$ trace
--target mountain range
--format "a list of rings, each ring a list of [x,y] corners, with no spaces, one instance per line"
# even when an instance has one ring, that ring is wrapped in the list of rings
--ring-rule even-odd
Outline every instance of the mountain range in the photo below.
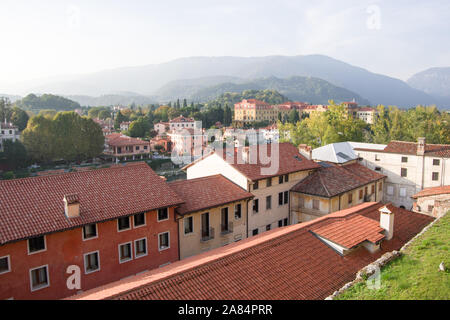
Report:
[[[144,96],[174,97],[172,88],[177,88],[177,97],[181,99],[197,95],[199,90],[225,84],[230,87],[229,83],[240,85],[254,82],[259,83],[264,80],[266,84],[273,85],[272,77],[289,81],[294,77],[319,78],[336,87],[344,89],[360,97],[362,101],[367,101],[373,104],[396,105],[400,107],[411,107],[421,104],[443,104],[434,94],[425,92],[417,86],[413,87],[401,80],[375,73],[323,55],[302,55],[297,56],[235,57],[195,57],[181,58],[165,63],[133,67],[129,67],[107,70],[89,74],[65,77],[58,77],[58,79],[33,82],[22,86],[22,92],[49,92],[66,96],[82,95],[95,96],[108,95],[113,92],[124,91],[131,92]],[[330,95],[329,99],[335,98]]]
[[[418,73],[414,75],[406,82],[412,87],[422,91],[432,96],[437,100],[439,105],[450,106],[450,67],[445,67],[441,68],[431,68]]]

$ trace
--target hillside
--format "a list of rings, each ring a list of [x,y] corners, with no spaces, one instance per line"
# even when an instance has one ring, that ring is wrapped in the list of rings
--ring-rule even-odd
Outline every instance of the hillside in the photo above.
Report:
[[[336,298],[339,300],[396,300],[400,299],[439,300],[446,300],[450,299],[450,255],[448,246],[450,242],[450,215],[448,211],[445,216],[418,238],[405,250],[404,255],[390,263],[381,270],[381,289],[369,289],[365,282],[358,283]],[[442,261],[448,269],[445,272],[439,271],[439,266]]]
[[[219,105],[224,106],[228,105],[229,107],[234,108],[234,104],[243,100],[244,99],[255,99],[263,101],[269,104],[279,104],[283,102],[288,101],[288,98],[284,96],[275,90],[265,89],[267,90],[245,90],[242,92],[227,92],[220,95],[217,98],[209,100],[208,105]]]
[[[25,110],[36,111],[44,109],[53,109],[57,111],[68,111],[80,108],[80,104],[69,99],[63,97],[50,94],[44,94],[40,96],[34,94],[30,94],[20,100],[15,101],[16,106]]]
[[[235,77],[249,80],[268,77],[287,78],[297,76],[320,78],[331,83],[336,86],[349,90],[368,100],[373,104],[396,105],[400,107],[410,107],[419,104],[431,104],[435,102],[434,98],[423,92],[412,88],[403,81],[372,72],[323,55],[305,55],[299,56],[234,57],[193,57],[177,59],[166,63],[143,66],[122,68],[103,71],[85,75],[72,76],[65,81],[61,78],[56,82],[36,83],[35,87],[41,88],[39,92],[52,92],[57,94],[84,95],[101,95],[116,91],[130,91],[145,95],[153,95],[162,87],[171,81],[182,79],[191,79],[209,77]]]
[[[155,97],[145,96],[136,94],[125,93],[121,94],[114,94],[104,95],[97,97],[88,96],[82,95],[70,95],[66,97],[77,102],[83,106],[107,106],[122,105],[127,106],[133,103],[137,105],[141,105],[157,103]]]
[[[189,99],[199,102],[213,100],[224,93],[231,92],[241,92],[247,90],[275,90],[292,101],[302,101],[314,104],[327,104],[330,98],[338,102],[348,101],[354,99],[361,105],[366,105],[371,103],[367,100],[362,98],[357,94],[346,89],[337,87],[326,81],[317,78],[305,77],[291,77],[286,79],[282,79],[274,77],[267,77],[269,78],[257,79],[242,83],[235,83],[229,82],[203,88],[190,95]]]
[[[413,75],[407,82],[412,87],[425,92],[433,96],[439,101],[441,105],[443,104],[450,109],[450,66],[445,68],[431,68]]]

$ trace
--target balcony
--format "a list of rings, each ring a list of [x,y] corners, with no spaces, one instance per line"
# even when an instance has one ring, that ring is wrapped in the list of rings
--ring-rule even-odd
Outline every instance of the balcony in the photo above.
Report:
[[[201,234],[201,242],[205,242],[210,240],[213,239],[214,239],[214,228],[209,228],[205,230],[202,229]]]
[[[221,235],[226,235],[232,233],[233,233],[233,222],[229,222],[226,224],[221,224]]]

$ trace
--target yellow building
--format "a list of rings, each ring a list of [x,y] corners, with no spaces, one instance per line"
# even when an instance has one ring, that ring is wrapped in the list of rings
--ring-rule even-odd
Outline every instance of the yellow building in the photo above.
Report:
[[[303,222],[312,220],[330,213],[349,208],[365,202],[378,202],[383,200],[383,188],[385,176],[369,169],[357,163],[352,163],[341,166],[324,164],[323,167],[295,185],[291,190],[291,217],[293,222]]]
[[[176,209],[178,223],[180,260],[182,259],[247,238],[247,215],[248,201],[253,198],[253,195],[221,175],[214,175],[195,179],[176,181],[169,183],[170,187],[181,197],[184,202],[181,206]]]

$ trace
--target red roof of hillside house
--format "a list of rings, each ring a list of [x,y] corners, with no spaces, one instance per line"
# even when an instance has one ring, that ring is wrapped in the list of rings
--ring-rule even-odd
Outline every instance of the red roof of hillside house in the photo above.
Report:
[[[391,141],[385,148],[384,150],[376,150],[376,152],[384,153],[391,153],[417,155],[417,143],[415,142],[395,141]],[[425,144],[425,156],[432,156],[439,157],[450,158],[450,145],[440,144]],[[353,149],[355,150],[370,151],[375,151],[371,149],[358,148]]]
[[[84,225],[108,220],[137,213],[150,211],[155,209],[177,205],[183,202],[178,196],[146,163],[136,163],[101,169],[38,177],[0,181],[0,245],[10,242],[50,233],[78,227]],[[80,205],[80,217],[68,219],[65,214],[63,198],[74,194],[78,197]]]
[[[359,111],[368,112],[375,111],[375,109],[370,107],[362,107],[357,111],[361,112]]]
[[[344,256],[340,255],[310,231],[340,221],[348,221],[355,216],[363,216],[379,223],[380,215],[378,210],[385,205],[373,203],[366,203],[307,222],[275,229],[256,236],[179,261],[170,265],[91,290],[69,298],[72,299],[151,299],[196,300],[204,299],[227,300],[233,299],[250,300],[280,300],[323,299],[354,279],[359,270],[377,259],[386,252],[397,250],[429,224],[434,218],[387,205],[395,215],[394,232],[392,240],[384,240],[379,251],[371,253],[362,246]]]
[[[129,137],[125,135],[118,133],[115,133],[105,136],[106,142],[109,146],[118,147],[133,145],[144,145],[149,144],[149,142],[135,138]]]
[[[313,161],[309,160],[299,153],[298,148],[288,142],[278,144],[256,145],[248,147],[241,147],[237,148],[231,157],[233,158],[231,165],[245,176],[252,181],[254,181],[276,176],[295,172],[320,168],[320,165]],[[263,174],[261,168],[270,168],[272,162],[266,164],[259,155],[261,145],[267,148],[267,157],[270,159],[272,155],[272,148],[276,148],[278,145],[278,154],[274,155],[274,161],[278,161],[278,169],[276,173],[267,175]],[[243,155],[245,148],[248,148],[250,157],[250,161],[246,164],[243,159]],[[231,156],[226,154],[228,150],[224,148],[222,153],[216,152],[218,155],[223,157],[226,162],[227,158]],[[262,154],[266,154],[266,152],[262,150]]]
[[[188,118],[181,115],[181,116],[175,118],[171,120],[170,119],[170,123],[185,122],[192,122],[196,121],[192,118]]]
[[[0,128],[3,129],[16,129],[16,130],[19,128],[11,123],[0,123]]]
[[[377,243],[385,237],[383,233],[384,229],[380,227],[380,222],[360,215],[355,215],[349,219],[334,222],[326,225],[311,229],[312,232],[324,238],[349,249],[354,247],[365,241],[369,241],[373,243]]]
[[[323,167],[313,173],[301,181],[292,188],[291,191],[313,195],[329,198],[360,187],[375,181],[385,178],[386,176],[369,169],[357,163],[353,163],[348,165]]]
[[[450,194],[450,185],[446,186],[442,186],[429,188],[424,189],[418,193],[412,196],[412,198],[417,198],[429,196],[444,194]]]
[[[176,209],[179,214],[183,215],[205,209],[211,208],[246,199],[252,198],[254,196],[240,187],[221,175],[212,176],[186,180],[170,182],[169,185],[180,197],[184,202],[180,207]]]

